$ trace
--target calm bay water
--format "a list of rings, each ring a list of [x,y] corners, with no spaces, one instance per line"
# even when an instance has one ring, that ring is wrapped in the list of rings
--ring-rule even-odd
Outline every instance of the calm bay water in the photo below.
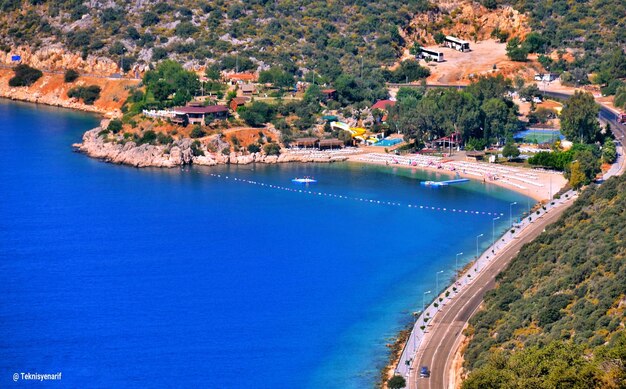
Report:
[[[289,187],[294,176],[310,175],[320,180],[310,189],[355,197],[441,207],[504,212],[495,232],[507,229],[510,202],[526,203],[524,196],[476,182],[435,190],[419,186],[419,180],[436,177],[419,172],[344,164],[223,167],[162,170],[130,168],[103,163],[72,152],[70,145],[80,140],[82,132],[97,125],[96,117],[57,109],[0,100],[0,388],[26,383],[13,383],[13,372],[62,373],[62,383],[72,387],[357,388],[372,387],[387,356],[385,344],[421,307],[423,291],[435,289],[435,273],[441,269],[440,288],[452,276],[456,253],[464,251],[464,263],[475,253],[476,235],[485,234],[480,246],[486,246],[492,233],[492,217],[394,207],[283,191],[210,176],[215,173]],[[522,206],[514,206],[514,215],[522,213]]]

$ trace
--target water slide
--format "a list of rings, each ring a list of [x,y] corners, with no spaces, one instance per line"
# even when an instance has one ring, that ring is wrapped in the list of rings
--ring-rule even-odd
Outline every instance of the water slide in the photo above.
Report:
[[[347,124],[342,122],[335,121],[330,123],[331,128],[335,128],[346,131],[350,132],[353,138],[363,139],[363,134],[365,134],[366,130],[367,129],[356,127],[351,127]]]

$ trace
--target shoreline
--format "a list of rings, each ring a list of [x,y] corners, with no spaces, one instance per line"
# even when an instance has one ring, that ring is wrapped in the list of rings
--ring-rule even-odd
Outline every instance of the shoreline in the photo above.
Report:
[[[433,322],[449,303],[458,300],[461,295],[476,285],[476,280],[484,277],[496,263],[501,262],[502,256],[516,246],[519,240],[542,230],[555,213],[558,215],[571,206],[578,196],[576,192],[569,191],[567,195],[537,210],[537,213],[532,215],[532,221],[526,216],[515,229],[516,233],[511,233],[511,229],[507,229],[504,233],[497,238],[495,242],[480,253],[479,257],[467,263],[456,279],[436,293],[435,297],[416,320],[410,336],[404,344],[401,356],[391,364],[385,367],[383,371],[388,373],[388,379],[395,374],[403,375],[407,380],[407,389],[413,387],[408,366],[400,362],[404,360],[410,361],[411,366],[418,366],[425,351],[424,341],[431,337]],[[452,371],[443,371],[444,375],[449,376]],[[420,320],[424,321],[422,326],[418,327]],[[413,367],[413,371],[418,372],[417,367]]]
[[[520,167],[515,167],[510,170],[519,170],[521,174],[534,174],[540,185],[534,188],[529,187],[531,184],[523,188],[516,184],[506,180],[498,179],[489,180],[483,177],[483,184],[493,184],[516,192],[531,198],[539,202],[550,201],[550,190],[552,195],[556,194],[568,183],[560,172],[545,171]],[[481,182],[478,176],[469,172],[470,168],[465,171],[461,170],[450,170],[443,167],[446,164],[460,161],[453,161],[441,163],[442,167],[421,164],[416,166],[393,161],[394,159],[398,160],[399,158],[389,154],[375,153],[386,158],[379,161],[365,160],[366,154],[351,156],[348,158],[348,162],[360,164],[365,164],[405,169],[406,170],[419,170],[432,173],[444,174],[452,179],[458,174],[461,178],[467,178],[473,181]],[[501,167],[510,168],[506,165],[492,164],[481,162],[472,162],[480,168],[493,167]],[[416,156],[405,156],[404,158],[412,159]]]
[[[167,145],[136,144],[132,141],[125,141],[121,135],[103,135],[99,132],[106,127],[106,118],[99,126],[85,132],[81,143],[76,143],[72,145],[75,150],[93,158],[102,160],[106,162],[137,167],[148,167],[171,168],[187,165],[211,166],[230,164],[244,165],[254,163],[322,163],[343,162],[374,165],[415,170],[446,175],[452,178],[456,175],[486,184],[493,184],[518,193],[540,202],[548,201],[566,185],[566,181],[561,173],[520,167],[480,162],[471,162],[419,155],[399,156],[381,152],[365,152],[361,149],[343,149],[327,151],[282,149],[280,155],[266,155],[260,152],[245,154],[236,151],[226,155],[211,150],[221,149],[229,144],[221,138],[215,136],[203,139],[184,138]]]

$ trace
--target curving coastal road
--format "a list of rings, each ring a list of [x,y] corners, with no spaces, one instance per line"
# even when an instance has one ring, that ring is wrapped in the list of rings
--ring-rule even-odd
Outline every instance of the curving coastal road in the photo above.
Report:
[[[433,318],[430,327],[421,344],[417,355],[414,359],[411,366],[408,383],[410,389],[447,389],[450,382],[450,375],[452,371],[452,362],[457,349],[462,338],[461,333],[466,324],[479,307],[486,292],[495,287],[495,278],[509,263],[517,254],[523,245],[533,240],[550,224],[557,220],[565,210],[575,201],[571,198],[560,206],[553,209],[540,218],[518,235],[517,239],[512,242],[496,256],[468,287],[462,289],[457,296],[444,306],[438,314]],[[600,119],[610,123],[617,140],[622,144],[626,136],[626,126],[617,123],[617,115],[610,109],[601,105],[599,115]],[[431,371],[430,378],[419,378],[420,366],[427,366]],[[567,99],[572,95],[556,92],[544,92],[549,96],[563,99]],[[608,175],[621,174],[625,166],[619,161],[618,167]]]
[[[465,288],[453,299],[434,317],[430,328],[423,341],[418,354],[412,366],[409,382],[409,388],[448,389],[452,361],[461,338],[461,332],[469,319],[481,304],[484,294],[495,286],[495,276],[504,269],[517,254],[522,246],[536,238],[547,226],[557,220],[561,215],[573,202],[573,196],[560,206],[552,209],[521,232],[518,237],[499,253],[476,278],[469,286]],[[431,378],[419,378],[419,370],[421,366],[428,366],[431,371]]]

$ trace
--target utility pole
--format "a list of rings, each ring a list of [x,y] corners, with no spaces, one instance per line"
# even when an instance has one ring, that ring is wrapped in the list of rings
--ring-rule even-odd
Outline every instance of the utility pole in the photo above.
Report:
[[[363,79],[363,64],[364,58],[362,54],[361,59],[361,67],[360,78]]]

